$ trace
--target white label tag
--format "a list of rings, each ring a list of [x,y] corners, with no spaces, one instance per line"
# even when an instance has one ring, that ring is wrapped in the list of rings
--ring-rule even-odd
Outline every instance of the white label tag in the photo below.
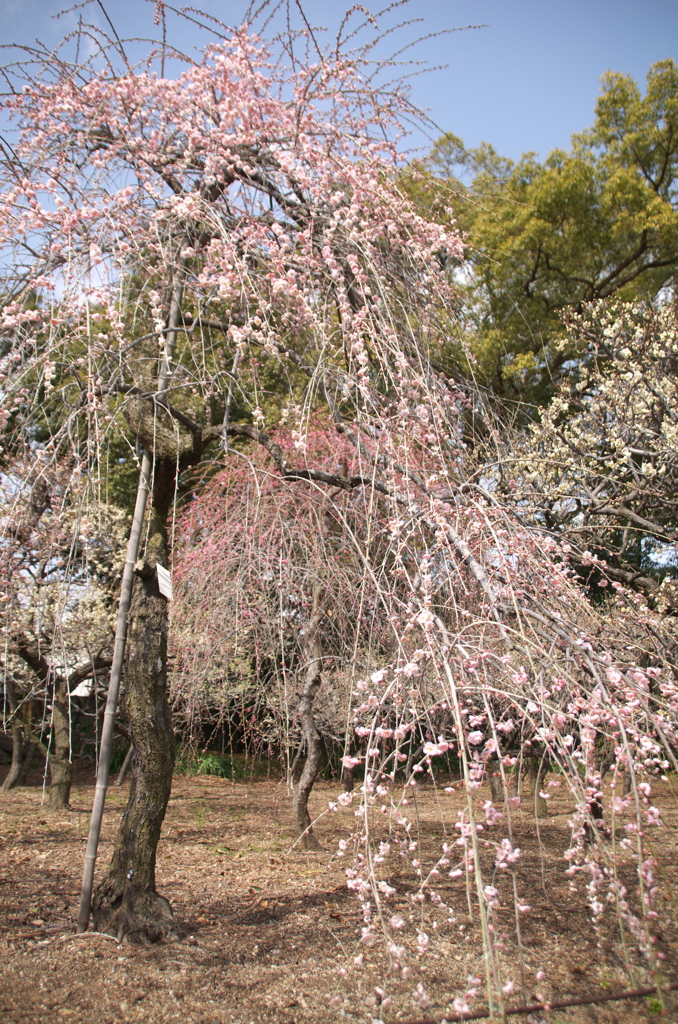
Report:
[[[94,685],[93,680],[86,680],[79,683],[77,687],[72,691],[70,691],[70,697],[88,697],[92,694]]]
[[[161,594],[165,596],[168,600],[172,600],[173,595],[172,590],[172,582],[170,572],[158,563],[156,564],[159,588]]]

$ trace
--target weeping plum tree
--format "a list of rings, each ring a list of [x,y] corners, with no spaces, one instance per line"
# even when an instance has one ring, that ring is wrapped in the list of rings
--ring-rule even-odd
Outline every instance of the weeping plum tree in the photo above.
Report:
[[[596,935],[623,933],[626,950],[636,947],[651,971],[659,969],[656,923],[664,909],[657,885],[659,866],[646,831],[661,820],[652,799],[654,779],[676,764],[676,687],[671,623],[618,581],[610,601],[592,604],[568,555],[544,526],[526,516],[524,493],[502,486],[509,434],[477,392],[451,385],[409,358],[391,395],[370,393],[382,416],[344,428],[341,475],[323,495],[321,470],[316,470],[314,492],[292,490],[245,453],[191,505],[181,523],[180,606],[186,625],[177,631],[177,696],[186,712],[225,703],[242,682],[280,719],[291,712],[285,659],[293,652],[303,667],[310,662],[302,634],[313,627],[316,583],[355,598],[340,619],[340,643],[333,646],[332,674],[351,684],[345,711],[355,737],[344,762],[361,769],[364,781],[357,793],[342,793],[329,809],[353,803],[357,820],[347,881],[362,903],[364,955],[384,957],[408,982],[418,959],[462,924],[445,889],[464,884],[486,943],[486,994],[497,1011],[531,965],[520,953],[520,972],[500,933],[500,912],[512,908],[520,947],[520,917],[529,913],[530,871],[514,838],[523,808],[541,813],[555,790],[565,788],[571,816],[571,842],[562,850],[571,887],[589,908]],[[425,862],[413,793],[452,756],[461,770],[463,805],[436,857]],[[419,925],[409,933],[393,878],[403,876],[403,858],[410,862],[410,892]],[[622,771],[630,784],[604,807],[602,779]],[[534,784],[529,799],[515,792],[508,779],[526,765]],[[310,430],[303,441],[317,464],[332,465]],[[355,612],[363,597],[378,626],[373,637]],[[483,433],[469,445],[469,403],[483,424]],[[267,448],[285,466],[288,443],[279,436]],[[453,1008],[463,1012],[478,992],[472,984]],[[326,536],[328,514],[341,527],[331,544]],[[636,889],[619,879],[635,864]],[[276,664],[282,686],[272,687],[271,663]],[[485,781],[493,782],[491,800],[479,794]]]
[[[174,650],[173,699],[189,734],[197,732],[208,713],[237,736],[247,729],[250,739],[284,752],[294,788],[293,811],[302,846],[318,848],[308,812],[308,797],[322,765],[324,752],[352,756],[351,690],[358,675],[371,672],[393,643],[388,621],[393,602],[393,582],[383,578],[389,561],[377,548],[383,541],[383,523],[375,536],[379,500],[368,479],[360,474],[354,447],[328,425],[317,422],[305,435],[306,458],[331,476],[339,470],[344,486],[327,487],[316,481],[284,480],[271,469],[269,456],[262,449],[234,459],[192,501],[178,523],[172,641]],[[275,432],[275,446],[290,459],[295,447],[288,430]]]
[[[83,66],[54,57],[7,102],[20,131],[4,158],[0,226],[17,274],[5,287],[3,384],[8,400],[7,444],[41,426],[40,443],[50,458],[70,449],[87,473],[101,472],[115,430],[128,438],[131,459],[140,451],[153,496],[143,555],[136,562],[123,700],[135,744],[132,787],[109,871],[94,896],[96,926],[124,934],[157,938],[177,932],[168,904],[155,891],[154,866],[173,760],[166,677],[166,608],[153,575],[156,562],[168,560],[175,494],[204,475],[206,462],[249,458],[254,479],[265,472],[253,448],[266,453],[265,473],[327,493],[359,494],[368,543],[353,546],[382,590],[374,618],[386,634],[353,687],[355,750],[345,756],[364,768],[361,789],[340,799],[357,804],[349,882],[362,904],[362,942],[369,956],[383,952],[403,980],[456,918],[436,879],[462,880],[482,932],[490,1013],[499,1012],[512,985],[497,916],[503,904],[513,908],[520,952],[520,914],[529,913],[513,831],[516,798],[507,791],[480,807],[476,796],[488,772],[505,774],[528,756],[558,767],[571,812],[572,842],[564,852],[572,885],[590,911],[596,937],[608,925],[655,970],[660,871],[646,829],[660,820],[653,802],[653,777],[674,763],[677,690],[672,662],[655,639],[653,610],[622,601],[612,616],[591,605],[557,544],[492,485],[485,453],[504,437],[481,393],[441,375],[429,358],[450,326],[455,294],[447,270],[462,251],[458,237],[421,219],[398,190],[396,139],[407,102],[401,91],[377,91],[356,54],[337,46],[323,53],[307,28],[279,53],[241,31],[226,33],[174,79],[155,76],[153,61],[129,68],[115,40]],[[452,833],[431,865],[423,863],[411,805],[416,786],[451,751],[460,766],[464,804]],[[600,826],[602,747],[611,752],[611,769],[632,768],[632,787],[610,810],[625,822],[624,840],[608,843]],[[393,912],[392,863],[410,861],[417,929]],[[316,643],[326,610],[321,575],[306,591],[307,663],[320,657]],[[339,460],[317,460],[309,430],[317,423],[332,424]],[[261,563],[261,541],[243,538],[243,558]],[[291,450],[275,441],[281,419],[289,431]],[[317,666],[304,680],[309,702],[317,681]],[[636,875],[631,891],[618,872],[631,865]],[[481,817],[494,829],[480,839]]]
[[[351,486],[338,472],[317,471],[304,456],[306,428],[320,406],[338,433],[354,440],[364,473],[373,472],[372,441],[383,399],[404,375],[408,357],[419,363],[434,323],[426,312],[450,291],[444,269],[447,258],[462,250],[458,237],[422,220],[396,186],[398,115],[410,109],[403,89],[378,90],[365,54],[348,48],[341,38],[323,52],[307,26],[270,48],[242,30],[218,29],[196,61],[164,49],[131,67],[122,43],[86,26],[81,31],[97,41],[93,56],[79,63],[67,49],[43,55],[33,50],[6,72],[12,89],[3,104],[17,131],[3,151],[0,222],[7,268],[2,313],[6,449],[35,437],[46,460],[69,456],[84,474],[101,475],[122,432],[130,459],[142,457],[137,524],[149,489],[152,499],[140,557],[131,541],[125,579],[134,571],[122,702],[134,743],[132,784],[111,864],[93,899],[96,927],[152,939],[177,932],[166,902],[155,892],[155,854],[170,787],[174,749],[166,686],[167,609],[155,578],[156,564],[168,564],[169,516],[184,473],[206,457],[208,448],[228,453],[233,438],[267,447],[278,473],[337,487]],[[262,409],[283,401],[296,447],[291,460],[268,442]],[[174,78],[161,77],[166,56],[184,65]],[[116,651],[121,651],[127,601],[122,600]],[[355,430],[364,417],[367,449]]]

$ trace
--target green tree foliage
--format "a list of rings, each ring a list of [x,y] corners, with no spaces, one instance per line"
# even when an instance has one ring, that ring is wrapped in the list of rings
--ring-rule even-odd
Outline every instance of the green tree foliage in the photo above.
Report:
[[[499,156],[490,145],[467,151],[453,134],[439,139],[423,169],[434,174],[433,184],[414,169],[407,185],[429,210],[444,219],[454,214],[468,236],[467,314],[471,329],[470,345],[481,377],[503,396],[544,401],[571,355],[553,342],[562,335],[560,315],[564,309],[580,311],[584,303],[616,296],[629,301],[648,301],[674,287],[678,255],[678,69],[672,59],[651,66],[644,96],[630,76],[609,72],[604,75],[593,128],[573,137],[572,150],[554,150],[543,163],[529,152],[516,163]],[[459,178],[471,174],[471,183],[465,186]]]

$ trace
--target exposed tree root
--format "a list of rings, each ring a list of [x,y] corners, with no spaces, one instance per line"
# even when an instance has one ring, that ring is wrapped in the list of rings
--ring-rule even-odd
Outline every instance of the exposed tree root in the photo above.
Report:
[[[93,897],[93,924],[95,929],[115,937],[120,941],[125,940],[135,943],[154,943],[164,941],[173,941],[182,938],[183,934],[173,915],[169,902],[162,896],[157,893],[148,891],[142,892],[131,886],[126,886],[122,895],[110,892],[106,879],[98,888]]]

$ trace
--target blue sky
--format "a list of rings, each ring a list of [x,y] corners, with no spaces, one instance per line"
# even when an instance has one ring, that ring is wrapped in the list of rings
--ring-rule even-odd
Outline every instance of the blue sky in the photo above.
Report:
[[[400,17],[422,19],[392,37],[394,47],[422,35],[482,23],[489,27],[447,34],[423,41],[413,53],[431,66],[448,65],[413,79],[413,100],[427,109],[441,130],[453,131],[471,145],[488,140],[503,154],[515,158],[528,149],[545,156],[554,146],[568,147],[571,134],[591,125],[600,76],[607,68],[628,73],[642,83],[651,62],[671,57],[678,59],[678,0],[582,0],[411,0]],[[67,5],[61,0],[0,0],[2,43],[31,42],[37,35],[45,44],[56,41],[76,20],[74,13],[55,23],[50,16]],[[153,5],[143,0],[103,0],[121,37],[153,33]],[[336,28],[348,4],[342,0],[305,0],[304,7],[313,24]],[[193,0],[193,4],[229,23],[238,23],[248,6],[247,0]],[[182,28],[182,39],[185,46],[199,41]],[[376,14],[384,4],[363,0],[363,4]],[[93,7],[92,20],[102,21],[101,11]],[[390,25],[401,19],[392,14]]]

